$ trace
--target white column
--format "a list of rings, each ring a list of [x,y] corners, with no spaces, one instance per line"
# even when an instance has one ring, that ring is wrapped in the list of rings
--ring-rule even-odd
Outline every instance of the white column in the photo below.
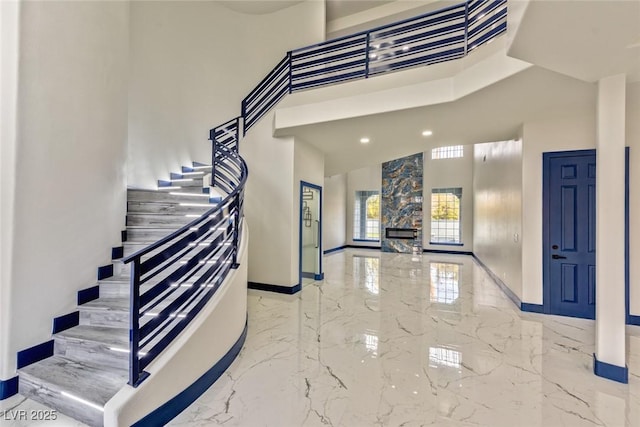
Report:
[[[597,122],[597,196],[596,315],[595,373],[598,375],[624,382],[626,377],[625,356],[625,256],[624,248],[625,226],[624,210],[625,202],[625,94],[626,78],[624,74],[602,78],[598,83]]]
[[[19,12],[20,4],[16,1],[0,1],[0,147],[0,381],[5,381],[15,376],[16,356],[10,345],[11,315],[14,308],[11,303],[12,281],[11,273],[14,220],[15,181],[16,169],[18,68],[19,58]]]

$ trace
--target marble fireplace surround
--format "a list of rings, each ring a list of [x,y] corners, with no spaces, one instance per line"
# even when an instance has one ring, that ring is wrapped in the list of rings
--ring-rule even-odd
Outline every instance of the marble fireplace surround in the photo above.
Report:
[[[387,162],[382,164],[381,228],[382,226],[381,247],[383,252],[411,253],[417,244],[422,252],[423,192],[423,152]],[[390,229],[416,229],[415,238],[388,238],[386,230]]]

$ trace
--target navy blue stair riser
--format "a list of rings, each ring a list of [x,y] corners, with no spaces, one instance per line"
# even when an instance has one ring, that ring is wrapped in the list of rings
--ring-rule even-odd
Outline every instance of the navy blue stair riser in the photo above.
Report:
[[[70,313],[53,319],[53,324],[52,333],[55,334],[66,330],[79,325],[79,310],[74,312]]]
[[[17,368],[20,369],[24,367],[37,362],[46,358],[53,356],[54,350],[54,342],[55,341],[51,340],[37,345],[18,352],[17,355]]]

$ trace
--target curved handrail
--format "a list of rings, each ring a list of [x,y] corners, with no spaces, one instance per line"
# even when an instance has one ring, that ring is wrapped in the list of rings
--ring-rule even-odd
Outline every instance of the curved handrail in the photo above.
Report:
[[[129,384],[137,387],[148,375],[144,370],[175,338],[199,312],[220,286],[230,270],[238,267],[237,258],[243,220],[244,189],[248,175],[246,163],[234,149],[222,145],[215,148],[213,176],[228,183],[229,192],[217,205],[193,221],[153,244],[123,259],[123,263],[131,263],[130,324],[130,340],[129,357],[130,361]],[[143,285],[149,285],[148,289],[142,290]]]

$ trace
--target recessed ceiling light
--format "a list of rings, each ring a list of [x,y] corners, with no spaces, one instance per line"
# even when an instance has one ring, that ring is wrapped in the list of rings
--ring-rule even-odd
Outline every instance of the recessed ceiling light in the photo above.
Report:
[[[364,137],[360,139],[360,142],[363,144],[369,143],[370,141],[371,140],[367,137]]]
[[[434,133],[430,130],[425,130],[422,132],[422,136],[428,137],[426,136],[430,136]]]

